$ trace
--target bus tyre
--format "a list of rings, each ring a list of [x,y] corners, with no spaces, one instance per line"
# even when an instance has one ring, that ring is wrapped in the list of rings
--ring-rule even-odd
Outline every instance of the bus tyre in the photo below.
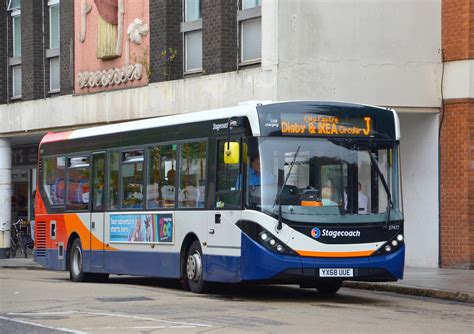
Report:
[[[207,289],[207,285],[203,278],[204,269],[203,262],[202,250],[198,239],[191,244],[187,254],[185,270],[185,280],[191,291],[195,293],[204,293]]]
[[[81,244],[80,239],[75,239],[72,245],[70,253],[70,279],[75,282],[84,282],[88,280],[88,275],[83,272],[83,253]]]
[[[329,282],[321,282],[316,285],[316,289],[317,289],[319,295],[324,296],[333,296],[337,293],[341,286],[342,285],[342,281],[333,281]]]

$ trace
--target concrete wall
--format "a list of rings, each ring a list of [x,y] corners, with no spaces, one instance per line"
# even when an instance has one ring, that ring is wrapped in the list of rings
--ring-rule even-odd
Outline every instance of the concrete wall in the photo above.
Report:
[[[15,133],[29,131],[36,131],[61,127],[77,127],[100,123],[123,121],[133,119],[203,110],[211,108],[237,105],[241,101],[260,99],[276,99],[276,72],[272,70],[263,71],[259,68],[244,71],[190,78],[153,84],[140,88],[76,96],[64,96],[8,105],[0,105],[0,134]]]
[[[287,1],[279,0],[278,23],[278,98],[283,100],[288,99],[316,99],[348,101],[391,106],[440,106],[440,97],[441,57],[439,53],[441,46],[441,0],[330,0],[307,0]],[[275,0],[264,1],[263,18],[271,8],[265,8],[266,4]],[[264,30],[264,40],[269,30]]]
[[[415,114],[405,113],[400,115],[401,133],[401,150],[403,199],[405,218],[405,239],[407,247],[406,258],[406,264],[411,266],[438,267],[439,242],[438,238],[439,232],[439,210],[438,195],[439,191],[438,170],[438,133],[439,119],[438,114]]]

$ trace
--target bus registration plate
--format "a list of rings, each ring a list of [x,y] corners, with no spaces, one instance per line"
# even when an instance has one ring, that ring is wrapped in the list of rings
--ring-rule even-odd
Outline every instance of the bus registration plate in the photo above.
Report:
[[[319,271],[319,276],[322,277],[353,277],[353,269],[351,268],[320,268]]]

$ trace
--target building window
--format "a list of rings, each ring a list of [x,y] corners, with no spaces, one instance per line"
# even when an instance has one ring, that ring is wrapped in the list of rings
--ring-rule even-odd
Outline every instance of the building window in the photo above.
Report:
[[[243,65],[261,62],[261,36],[262,38],[261,29],[261,0],[243,0],[242,5],[242,9],[238,12],[238,16],[240,36],[240,64]]]
[[[50,45],[50,49],[60,48],[59,47],[59,42],[60,30],[59,7],[59,0],[55,0],[57,1],[50,1],[48,2],[49,10]]]
[[[49,92],[54,93],[59,92],[60,88],[60,60],[59,56],[60,36],[60,0],[48,0],[49,16],[49,49],[46,50],[46,56],[49,62],[50,80]]]
[[[53,57],[49,59],[50,69],[50,92],[58,92],[60,89],[60,64],[59,57]]]
[[[13,40],[13,57],[16,58],[21,57],[21,15],[19,11],[14,11],[16,12],[12,12],[12,24],[13,30],[12,28]]]
[[[7,3],[7,10],[10,11],[11,18],[12,44],[11,54],[12,56],[9,60],[9,65],[11,69],[12,77],[11,81],[12,93],[12,98],[21,98],[22,92],[22,82],[21,59],[21,0],[9,0]]]
[[[201,0],[184,0],[184,7],[183,21],[181,25],[181,32],[183,33],[184,47],[184,73],[193,73],[202,71],[202,29],[201,6]]]
[[[12,97],[15,98],[20,98],[22,94],[22,75],[21,66],[19,65],[17,66],[12,66],[12,93]]]

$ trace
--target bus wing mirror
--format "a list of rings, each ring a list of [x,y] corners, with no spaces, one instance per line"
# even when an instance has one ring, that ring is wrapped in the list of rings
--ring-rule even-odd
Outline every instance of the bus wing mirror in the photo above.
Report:
[[[238,164],[239,162],[240,150],[240,146],[238,142],[225,142],[224,145],[224,163],[227,164]]]

